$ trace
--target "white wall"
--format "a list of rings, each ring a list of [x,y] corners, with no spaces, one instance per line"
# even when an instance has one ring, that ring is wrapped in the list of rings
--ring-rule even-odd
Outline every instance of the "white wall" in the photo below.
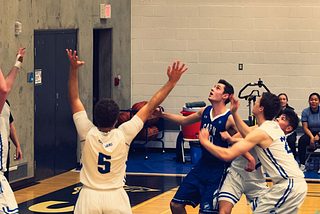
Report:
[[[226,79],[235,87],[236,96],[243,86],[250,82],[257,82],[260,77],[266,86],[275,94],[282,92],[287,93],[290,105],[294,107],[299,115],[304,108],[308,107],[308,97],[311,92],[320,92],[320,1],[314,0],[272,0],[268,1],[256,0],[132,0],[132,103],[149,99],[166,81],[166,67],[176,59],[186,63],[189,69],[163,104],[162,104],[167,112],[179,114],[185,102],[202,100],[207,102],[207,98],[211,87],[221,78]],[[245,100],[241,100],[240,114],[243,119],[247,119],[249,111]],[[244,63],[244,70],[238,70],[238,63]]]

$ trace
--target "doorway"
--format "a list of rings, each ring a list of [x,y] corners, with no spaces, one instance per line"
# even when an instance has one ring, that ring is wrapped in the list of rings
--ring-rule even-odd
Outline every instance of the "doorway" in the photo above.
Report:
[[[76,167],[77,163],[77,159],[76,154],[77,150],[77,133],[73,121],[71,109],[69,105],[67,90],[68,86],[69,66],[69,60],[66,53],[66,49],[71,49],[75,50],[77,46],[77,30],[62,30],[60,31],[34,31],[34,38],[34,106],[34,172],[35,180],[38,181],[70,170]]]
[[[111,84],[113,84],[112,79],[112,50],[112,29],[94,29],[93,32],[93,108],[97,102],[102,99],[107,98],[112,98],[112,89]],[[93,124],[97,125],[94,119]],[[93,110],[94,112],[94,107]]]

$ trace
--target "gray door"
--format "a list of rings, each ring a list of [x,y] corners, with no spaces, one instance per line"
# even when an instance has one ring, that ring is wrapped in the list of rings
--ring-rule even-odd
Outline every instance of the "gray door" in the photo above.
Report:
[[[41,180],[67,171],[76,167],[77,161],[76,157],[77,137],[76,131],[73,123],[71,110],[69,104],[67,94],[67,86],[69,71],[69,61],[66,53],[66,49],[75,49],[77,43],[76,30],[70,30],[66,31],[35,31],[34,40],[34,51],[35,55],[34,60],[35,76],[34,99],[35,104],[34,133],[34,148],[35,170],[35,180]],[[39,73],[41,78],[36,79]]]

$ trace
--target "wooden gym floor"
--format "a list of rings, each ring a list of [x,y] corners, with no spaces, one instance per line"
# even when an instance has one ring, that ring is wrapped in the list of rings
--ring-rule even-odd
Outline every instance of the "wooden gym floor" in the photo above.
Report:
[[[183,179],[187,171],[191,169],[192,163],[177,164],[169,154],[149,154],[149,159],[145,161],[143,152],[141,155],[129,155],[128,163],[127,184],[125,188],[129,196],[134,214],[170,214],[169,203]],[[71,214],[77,197],[77,194],[81,188],[79,181],[79,172],[74,170],[42,181],[35,185],[18,190],[14,192],[19,208],[20,214],[37,214],[54,213]],[[305,178],[308,182],[308,193],[305,201],[303,205],[299,210],[299,214],[320,214],[320,181],[315,173],[314,178]],[[237,214],[245,214],[253,213],[247,204],[244,195],[234,208],[232,213]],[[187,205],[187,213],[192,214],[198,213],[198,207],[194,209]],[[166,165],[167,162],[172,162],[171,166]],[[169,174],[165,171],[169,169]],[[154,172],[159,170],[159,174]],[[155,166],[157,162],[159,166]],[[133,172],[140,170],[140,172]],[[175,171],[178,173],[173,173]]]

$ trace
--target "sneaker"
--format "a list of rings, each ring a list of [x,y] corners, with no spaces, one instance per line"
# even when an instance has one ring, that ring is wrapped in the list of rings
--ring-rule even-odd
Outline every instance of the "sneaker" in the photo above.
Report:
[[[320,168],[317,173],[320,174]]]
[[[300,169],[302,172],[306,172],[306,166],[302,164],[300,165]]]

